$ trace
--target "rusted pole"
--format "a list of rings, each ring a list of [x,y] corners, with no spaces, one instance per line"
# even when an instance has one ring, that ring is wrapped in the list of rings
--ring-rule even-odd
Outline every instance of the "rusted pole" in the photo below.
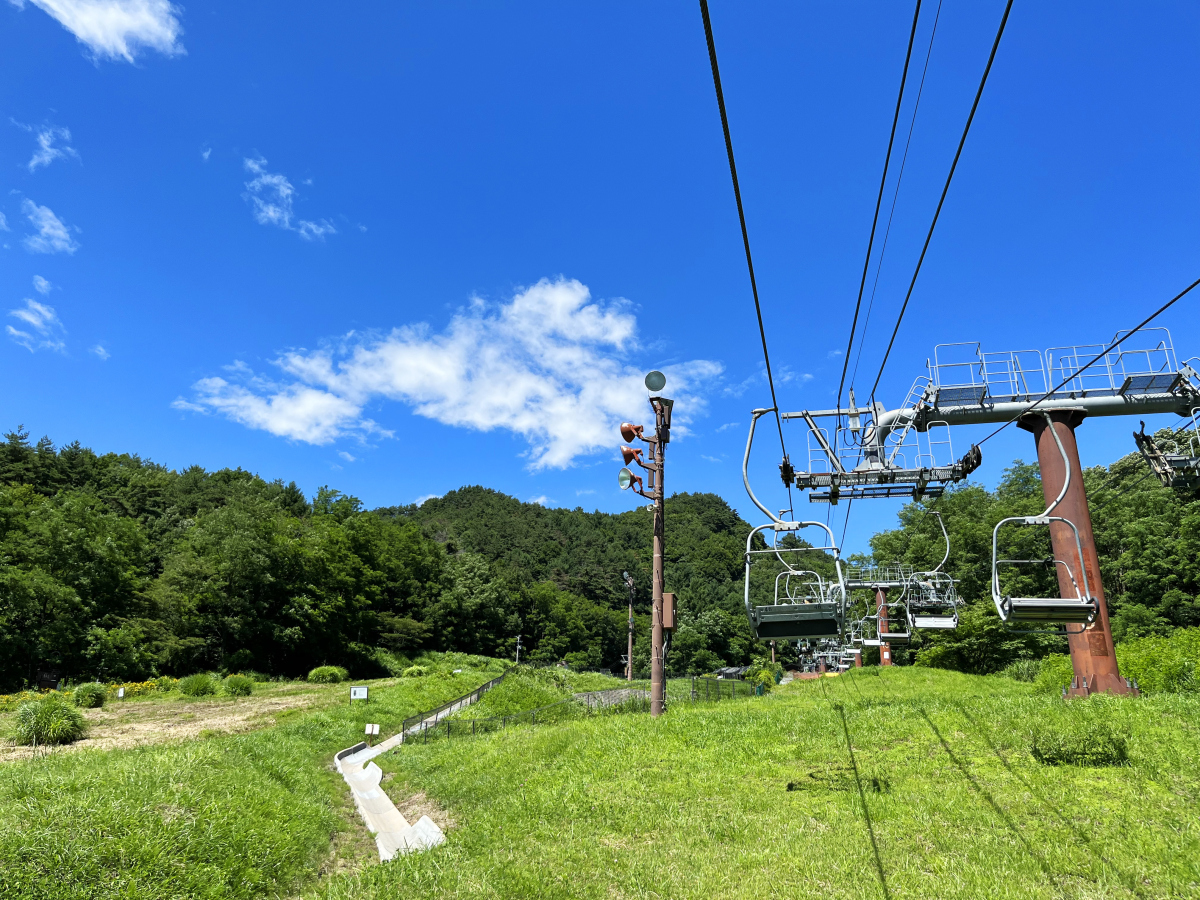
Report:
[[[775,653],[776,646],[773,640],[770,642],[771,654],[771,661],[773,665],[776,662]]]
[[[889,628],[887,609],[885,599],[886,595],[884,589],[876,588],[876,595],[878,622],[878,629],[880,634],[887,632]],[[880,666],[892,666],[890,651],[890,645],[886,642],[880,644]]]
[[[652,458],[655,497],[654,504],[652,578],[651,698],[651,717],[658,717],[664,712],[664,667],[663,646],[664,640],[663,617],[664,569],[663,559],[665,526],[664,456],[665,443],[662,439],[664,432],[664,413],[662,405],[652,402],[656,417],[656,440],[649,445]]]
[[[1081,633],[1069,634],[1068,639],[1075,679],[1067,696],[1084,696],[1098,692],[1125,694],[1132,692],[1119,673],[1109,621],[1090,515],[1079,458],[1075,430],[1087,413],[1082,409],[1058,409],[1048,413],[1071,466],[1069,489],[1053,513],[1075,523],[1084,559],[1081,566],[1071,529],[1063,523],[1051,522],[1050,529],[1054,557],[1070,565],[1082,592],[1083,580],[1079,573],[1086,572],[1089,590],[1100,606],[1096,618]],[[1018,426],[1034,434],[1045,500],[1049,504],[1061,491],[1065,475],[1063,461],[1043,412],[1035,412],[1022,417]],[[1056,566],[1061,598],[1074,600],[1077,595],[1067,572],[1060,566]]]

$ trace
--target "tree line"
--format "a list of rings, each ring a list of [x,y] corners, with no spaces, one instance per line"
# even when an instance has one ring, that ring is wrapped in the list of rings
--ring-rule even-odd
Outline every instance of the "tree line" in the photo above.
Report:
[[[540,507],[476,485],[415,505],[366,510],[360,500],[324,486],[310,499],[293,483],[269,482],[241,469],[175,471],[131,454],[97,454],[75,443],[60,448],[17,429],[0,444],[0,691],[15,690],[44,678],[133,680],[213,669],[294,676],[320,664],[344,665],[357,675],[383,674],[426,648],[512,657],[519,636],[524,659],[621,670],[626,643],[628,593],[622,575],[629,571],[635,581],[635,671],[648,670],[651,513],[642,507],[618,514]],[[989,596],[992,525],[1002,516],[1038,513],[1044,506],[1036,467],[1018,462],[1008,469],[994,492],[972,483],[956,486],[934,501],[905,505],[897,528],[874,535],[871,555],[853,561],[933,567],[945,549],[930,507],[941,511],[952,538],[949,570],[966,602],[957,631],[919,635],[908,648],[894,648],[897,661],[984,672],[1065,648],[1060,638],[1013,634],[1000,625]],[[1145,478],[1145,462],[1135,454],[1084,472],[1116,640],[1200,624],[1200,501]],[[724,665],[747,663],[765,650],[749,630],[742,606],[743,551],[750,525],[714,493],[676,494],[667,500],[666,584],[679,598],[680,620],[667,664],[671,674],[704,673]],[[1011,554],[1031,559],[1050,555],[1046,533],[1021,529]],[[1054,594],[1053,572],[1023,574],[1019,589]],[[768,603],[774,568],[757,566],[751,587]]]

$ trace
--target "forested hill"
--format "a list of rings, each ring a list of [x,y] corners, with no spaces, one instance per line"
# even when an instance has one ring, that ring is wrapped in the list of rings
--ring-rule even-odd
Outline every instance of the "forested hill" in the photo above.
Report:
[[[618,667],[625,648],[626,593],[620,575],[627,570],[636,577],[641,620],[649,593],[650,517],[644,509],[618,515],[543,509],[482,488],[468,488],[422,506],[367,512],[359,501],[326,487],[307,499],[294,483],[268,482],[244,470],[171,470],[131,454],[97,454],[75,443],[57,449],[47,437],[33,444],[20,428],[0,443],[0,693],[52,677],[134,679],[214,668],[296,676],[321,663],[343,663],[358,675],[380,674],[426,647],[510,656],[520,635],[527,659],[570,661],[584,667]],[[686,625],[673,665],[703,669],[748,659],[752,643],[736,602],[741,550],[748,526],[715,495],[681,495],[669,499],[668,583],[681,597]]]
[[[357,675],[383,674],[422,649],[450,649],[510,657],[520,635],[524,658],[619,669],[625,648],[627,595],[621,573],[633,574],[639,606],[635,665],[646,667],[652,516],[643,506],[618,514],[542,508],[482,487],[467,487],[421,505],[366,510],[358,500],[326,487],[307,499],[294,483],[268,482],[244,470],[173,470],[126,453],[98,455],[74,443],[60,449],[17,430],[0,443],[0,693],[49,677],[134,679],[214,668],[295,676],[322,662],[346,665]],[[1200,624],[1200,502],[1148,479],[1141,457],[1131,455],[1085,473],[1117,640]],[[666,584],[680,599],[680,622],[668,664],[674,674],[707,672],[725,663],[745,663],[762,648],[752,640],[741,606],[742,553],[749,526],[716,494],[679,494],[667,499]],[[1058,640],[1016,635],[1001,628],[989,596],[991,526],[1002,516],[1035,513],[1044,507],[1036,467],[1017,463],[993,493],[968,482],[930,503],[942,512],[953,537],[949,568],[968,604],[957,632],[920,636],[896,658],[971,671],[993,671],[1018,658],[1061,649]],[[919,503],[901,510],[902,528],[878,533],[871,542],[876,561],[932,567],[944,551],[936,522]],[[1012,558],[1046,558],[1047,537],[1030,528],[1006,554]],[[1028,575],[1023,588],[1053,595],[1052,573]],[[758,596],[769,597],[771,574],[765,567],[754,586]]]

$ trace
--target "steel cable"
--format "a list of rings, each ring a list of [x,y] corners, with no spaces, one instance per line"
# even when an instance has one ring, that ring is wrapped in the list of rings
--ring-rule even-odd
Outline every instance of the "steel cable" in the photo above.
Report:
[[[960,158],[989,75],[1013,5],[1013,0],[1008,0],[980,83],[937,206],[894,329],[878,373],[870,393],[871,408],[874,409],[874,397],[888,360],[916,283]]]
[[[750,244],[736,167],[731,136],[720,77],[717,57],[707,0],[700,0],[700,4],[717,102],[721,119],[735,199],[738,212],[745,253],[762,345],[767,376],[784,459],[788,460],[782,429],[781,418],[774,385],[758,290],[753,265]]]

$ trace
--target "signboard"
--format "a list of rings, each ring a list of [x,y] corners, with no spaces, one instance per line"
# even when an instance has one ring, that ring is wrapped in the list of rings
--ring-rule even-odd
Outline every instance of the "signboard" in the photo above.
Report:
[[[357,699],[366,700],[368,699],[368,686],[352,686],[350,689],[350,698],[352,701]]]
[[[365,735],[378,735],[380,727],[379,724],[366,724],[365,729]]]
[[[125,692],[125,687],[119,687],[117,695],[119,699],[123,699]]]

